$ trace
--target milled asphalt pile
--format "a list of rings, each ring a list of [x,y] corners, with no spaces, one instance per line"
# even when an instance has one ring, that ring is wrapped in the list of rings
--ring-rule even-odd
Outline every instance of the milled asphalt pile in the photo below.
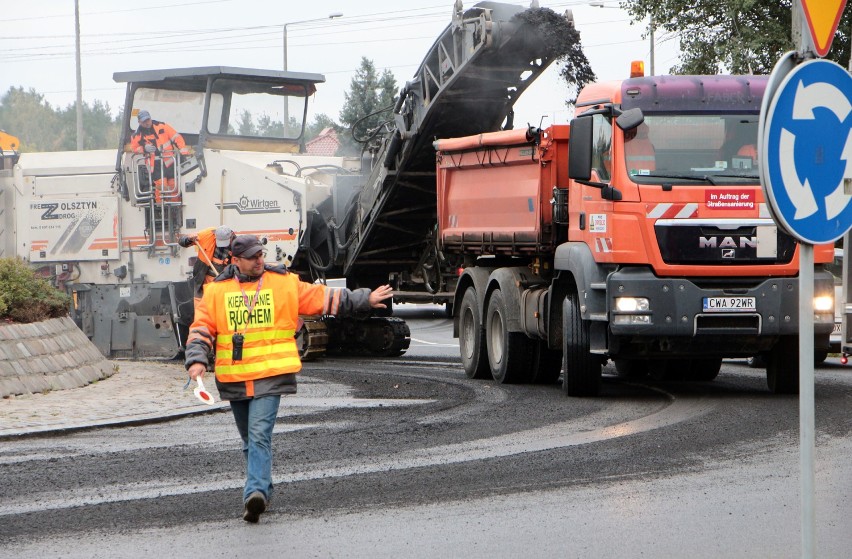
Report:
[[[228,404],[220,401],[212,374],[205,376],[205,387],[215,397],[216,403],[212,406],[200,402],[193,393],[194,382],[184,391],[188,377],[182,362],[120,361],[108,361],[117,371],[107,378],[82,387],[5,397],[0,402],[0,439],[77,430],[114,425],[124,425],[176,418],[184,415],[228,409]]]

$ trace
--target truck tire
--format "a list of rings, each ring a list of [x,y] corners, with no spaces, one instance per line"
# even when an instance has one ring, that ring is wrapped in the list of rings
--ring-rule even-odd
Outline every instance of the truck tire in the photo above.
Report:
[[[545,340],[538,340],[535,344],[535,349],[533,367],[531,374],[531,382],[537,384],[553,384],[558,380],[561,370],[563,361],[561,352],[549,349]]]
[[[601,371],[600,359],[590,353],[590,326],[588,321],[582,319],[577,293],[568,293],[563,302],[563,391],[569,396],[581,397],[597,395],[600,387]]]
[[[486,379],[491,377],[486,351],[485,334],[482,326],[481,311],[477,304],[476,290],[470,286],[464,293],[459,310],[459,341],[461,357],[466,376],[472,379]]]
[[[522,333],[508,331],[508,315],[505,301],[501,292],[498,288],[492,293],[486,315],[486,347],[492,376],[495,381],[503,384],[529,382],[532,376],[530,368],[533,363],[534,351],[534,341]]]
[[[766,360],[767,382],[770,391],[776,394],[798,394],[799,390],[799,344],[797,336],[782,336],[771,350],[767,353]]]

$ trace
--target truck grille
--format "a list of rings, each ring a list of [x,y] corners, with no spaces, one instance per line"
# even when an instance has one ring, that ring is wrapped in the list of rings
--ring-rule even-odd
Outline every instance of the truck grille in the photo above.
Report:
[[[734,228],[723,228],[704,223],[694,224],[689,220],[662,220],[655,225],[655,232],[662,258],[666,264],[709,264],[720,265],[786,264],[792,260],[795,249],[795,242],[793,238],[779,230],[776,234],[776,250],[774,254],[761,254],[757,247],[757,225],[747,224]],[[674,221],[686,221],[682,225]]]

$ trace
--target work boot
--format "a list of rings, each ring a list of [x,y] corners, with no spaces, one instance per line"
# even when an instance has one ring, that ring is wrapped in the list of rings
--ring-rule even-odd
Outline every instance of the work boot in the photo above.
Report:
[[[245,502],[245,508],[243,516],[244,520],[251,523],[257,523],[260,515],[267,509],[267,501],[263,494],[259,491],[255,491],[249,495]]]

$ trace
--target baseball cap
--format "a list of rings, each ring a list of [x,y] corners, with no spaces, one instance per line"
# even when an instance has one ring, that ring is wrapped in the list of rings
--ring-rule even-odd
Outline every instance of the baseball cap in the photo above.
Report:
[[[254,235],[239,235],[234,238],[231,246],[232,248],[232,255],[241,258],[250,258],[263,250],[263,246],[259,238]]]
[[[229,247],[231,244],[231,240],[233,235],[233,231],[229,226],[222,225],[217,227],[215,231],[216,246],[221,248],[222,247]]]
[[[146,120],[151,118],[149,111],[142,109],[144,110],[140,110],[137,114],[137,121],[140,123]]]

